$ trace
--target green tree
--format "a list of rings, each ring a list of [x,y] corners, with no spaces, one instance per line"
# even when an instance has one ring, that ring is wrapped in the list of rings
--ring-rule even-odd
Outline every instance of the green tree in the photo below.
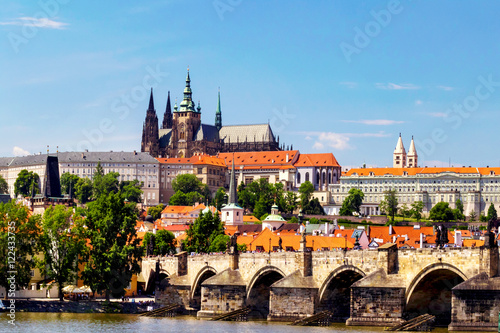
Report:
[[[118,177],[119,179],[119,173],[115,172],[110,172],[101,177],[94,178],[93,185],[93,197],[96,198],[101,195],[111,193],[111,192],[116,193],[120,190],[119,182]],[[140,197],[138,201],[133,201],[137,198],[133,197],[128,201],[135,202],[140,202]],[[133,180],[134,184],[138,184],[138,180]],[[124,187],[128,185],[130,183],[124,183]],[[95,172],[94,175],[99,173]]]
[[[188,204],[188,199],[185,193],[181,192],[182,191],[178,191],[172,195],[169,200],[169,205],[176,206],[187,206]]]
[[[175,254],[175,237],[173,233],[167,230],[158,230],[155,235],[155,248],[157,252],[157,255]]]
[[[291,214],[293,213],[298,206],[298,197],[297,193],[291,191],[287,191],[286,194],[285,198],[286,206],[285,212]]]
[[[388,216],[391,216],[391,221],[394,222],[394,217],[397,211],[398,207],[398,202],[395,189],[391,190],[389,190],[384,192],[384,199],[381,201],[380,206],[381,211],[385,212]]]
[[[488,221],[493,220],[491,219],[496,220],[497,218],[497,212],[493,204],[494,203],[491,203],[488,210],[488,214],[487,217]]]
[[[70,188],[71,190],[71,197],[74,198],[75,196],[76,189],[76,185],[80,178],[78,175],[71,174],[68,172],[66,172],[61,175],[60,179],[61,187],[61,192],[64,194],[70,194]]]
[[[15,196],[21,195],[25,197],[30,195],[34,190],[34,194],[40,193],[39,178],[38,174],[32,171],[28,172],[25,168],[19,172],[19,173],[14,185]]]
[[[143,183],[136,180],[130,181],[121,181],[119,184],[119,188],[123,198],[131,202],[138,203],[142,201],[141,196],[143,192],[141,189]],[[113,188],[114,181],[110,177],[108,184]],[[109,174],[104,177],[106,179]]]
[[[125,203],[121,193],[111,193],[99,195],[96,200],[88,204],[86,215],[87,236],[90,242],[89,256],[82,274],[84,283],[91,286],[92,290],[99,292],[105,291],[107,301],[110,297],[110,294],[117,298],[123,296],[133,274],[141,272],[139,264],[142,254],[142,249],[139,245],[140,241],[137,237],[135,228],[137,216],[137,211],[134,203]]]
[[[473,210],[472,209],[469,215],[469,220],[471,221],[475,221],[477,217],[477,215],[475,211]]]
[[[293,216],[287,223],[299,223],[299,221],[297,217]]]
[[[344,213],[346,213],[345,216],[352,215],[352,212],[356,212],[358,215],[360,211],[360,206],[361,206],[364,198],[364,194],[360,189],[352,188],[348,191],[348,195],[344,200],[341,210]],[[350,212],[350,214],[347,213]]]
[[[457,199],[456,202],[456,210],[457,208],[461,215],[461,218],[459,219],[465,219],[464,213],[464,209],[463,202],[459,199]]]
[[[313,184],[309,181],[304,181],[300,186],[298,192],[299,190],[300,196],[300,204],[302,208],[303,209],[308,204],[315,189]]]
[[[0,175],[0,194],[7,194],[8,192],[8,184],[4,178]]]
[[[238,187],[238,202],[240,206],[247,210],[249,210],[253,211],[255,204],[255,194],[251,192],[243,182],[242,181]]]
[[[148,208],[148,215],[151,215],[155,221],[160,218],[161,218],[161,214],[165,207],[165,205],[163,204],[159,204],[159,205]]]
[[[227,244],[230,239],[231,238],[227,235],[221,234],[217,236],[216,236],[209,246],[209,252],[225,252],[227,249]]]
[[[305,214],[316,215],[325,215],[324,209],[323,208],[320,203],[318,198],[312,198],[314,199],[310,200],[303,210],[304,215]]]
[[[210,211],[206,213],[201,212],[198,218],[194,222],[188,230],[186,239],[184,243],[184,247],[188,252],[209,253],[210,244],[214,241],[217,236],[224,234],[223,226],[218,214],[213,215]]]
[[[155,234],[148,232],[144,235],[143,242],[142,241],[143,254],[146,255],[148,247],[152,238],[153,238],[154,246],[153,251],[153,255],[159,255],[163,256],[169,254],[174,254],[176,249],[175,246],[175,237],[173,233],[167,230],[158,230]]]
[[[91,199],[93,188],[92,182],[90,179],[86,178],[80,178],[77,182],[75,186],[75,196],[81,204],[85,204],[86,203]]]
[[[488,218],[489,217],[485,216],[482,212],[479,217],[479,221],[482,222],[488,222]]]
[[[417,221],[418,222],[422,218],[422,214],[424,206],[424,203],[421,201],[417,201],[411,204],[411,216],[415,218]]]
[[[84,253],[86,246],[85,231],[82,217],[76,216],[72,217],[73,214],[72,209],[67,209],[61,205],[50,207],[44,213],[41,225],[40,245],[43,253],[43,259],[39,261],[37,266],[40,270],[42,275],[49,279],[53,279],[58,284],[59,296],[60,301],[63,301],[63,294],[62,289],[65,283],[69,281],[73,281],[77,275],[78,267],[78,255]]]
[[[259,219],[261,220],[263,219],[263,215],[268,214],[267,205],[267,200],[262,196],[255,205],[255,207],[253,211],[254,216]]]
[[[407,205],[406,203],[402,205],[402,206],[399,210],[401,215],[402,215],[404,222],[404,218],[407,218],[411,216],[411,210]]]
[[[218,209],[216,210],[220,210],[221,209],[223,205],[227,203],[225,198],[226,194],[224,189],[225,188],[221,187],[216,191],[212,204]]]
[[[197,192],[201,193],[201,183],[198,179],[194,174],[183,174],[176,176],[174,180],[172,182],[172,187],[175,192],[180,191],[186,194],[192,192]]]
[[[4,203],[0,203],[0,286],[4,287],[8,290],[11,283],[15,284],[17,290],[28,286],[31,279],[31,271],[35,266],[34,254],[36,254],[37,240],[39,233],[39,225],[40,215],[31,215],[28,208],[20,204],[16,204],[15,201]],[[12,280],[12,271],[16,272]],[[8,293],[7,297],[14,297]],[[14,258],[9,254],[14,253]]]
[[[434,221],[442,221],[447,222],[453,220],[454,216],[452,211],[447,202],[438,202],[430,211],[429,218]]]

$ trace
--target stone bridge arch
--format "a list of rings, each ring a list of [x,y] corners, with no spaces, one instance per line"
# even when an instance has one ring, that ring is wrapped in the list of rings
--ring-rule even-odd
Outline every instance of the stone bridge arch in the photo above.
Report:
[[[274,266],[269,265],[258,270],[250,280],[249,284],[247,286],[246,301],[246,305],[252,307],[252,312],[250,315],[257,318],[266,318],[269,313],[270,293],[271,285],[285,277],[285,273],[279,268]]]
[[[189,295],[190,303],[191,307],[195,308],[199,308],[201,303],[201,285],[204,281],[213,276],[217,275],[217,270],[211,266],[206,265],[197,274],[190,289],[191,289]]]
[[[339,321],[345,321],[350,316],[350,288],[352,284],[366,276],[366,275],[360,268],[350,265],[343,265],[333,270],[323,282],[318,292],[319,310],[330,310],[334,315],[334,320]]]
[[[451,320],[451,308],[452,288],[468,279],[466,275],[459,269],[453,265],[446,263],[433,263],[423,268],[413,279],[406,290],[405,296],[406,300],[406,317],[412,318],[422,314],[428,313],[436,316],[436,324],[441,326],[450,324]]]

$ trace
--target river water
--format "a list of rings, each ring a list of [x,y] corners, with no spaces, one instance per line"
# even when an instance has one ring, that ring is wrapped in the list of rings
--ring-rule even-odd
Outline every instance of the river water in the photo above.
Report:
[[[51,333],[64,332],[78,333],[83,332],[116,332],[123,333],[132,332],[136,333],[149,332],[171,332],[188,333],[192,332],[241,333],[259,333],[263,332],[282,333],[297,333],[301,332],[314,333],[346,332],[355,333],[381,332],[384,328],[378,327],[347,327],[343,324],[337,324],[327,327],[297,327],[289,326],[285,323],[269,323],[265,321],[233,322],[214,322],[198,320],[193,317],[155,318],[140,317],[136,315],[124,314],[89,314],[67,313],[16,313],[15,327],[9,324],[5,313],[1,313],[0,332],[28,332],[32,333],[45,332]],[[438,329],[437,332],[444,332],[446,329]]]

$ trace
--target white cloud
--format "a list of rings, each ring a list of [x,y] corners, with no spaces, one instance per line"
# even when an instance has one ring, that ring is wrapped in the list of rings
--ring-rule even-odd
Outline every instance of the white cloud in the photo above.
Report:
[[[444,118],[448,117],[448,114],[443,112],[432,112],[427,114],[429,115],[429,116],[437,118]]]
[[[313,139],[309,136],[307,136],[306,135],[305,140],[311,140]]]
[[[347,81],[345,82],[340,82],[339,84],[348,88],[355,88],[357,87],[357,83],[355,82],[351,82]]]
[[[315,137],[315,141],[312,148],[316,150],[322,150],[329,147],[339,150],[353,149],[349,142],[350,142],[351,138],[381,137],[386,137],[390,135],[383,132],[373,133],[345,133],[323,132],[309,132],[307,133],[301,133],[311,137]]]
[[[0,22],[0,25],[7,25],[28,26],[40,28],[57,29],[59,30],[64,29],[70,24],[56,21],[46,18],[23,17],[19,17],[11,21],[6,21]]]
[[[382,119],[376,119],[372,120],[345,120],[342,122],[351,123],[358,123],[366,125],[383,125],[381,126],[389,125],[400,124],[405,122],[403,121],[394,120]]]
[[[13,149],[13,155],[16,156],[23,156],[30,155],[30,153],[29,152],[25,150],[20,147],[16,146],[14,146]]]
[[[415,90],[420,89],[420,87],[412,84],[404,84],[386,83],[388,84],[380,83],[375,83],[375,87],[379,89],[392,90]]]
[[[421,100],[416,100],[415,103],[415,105],[422,105],[423,103],[423,101]]]
[[[314,149],[318,150],[322,149],[326,146],[340,150],[344,150],[350,148],[349,142],[350,138],[345,134],[329,132],[320,133],[317,140],[313,146]]]
[[[438,87],[437,85],[437,88],[445,91],[450,91],[454,90],[454,87],[446,86],[439,85]]]

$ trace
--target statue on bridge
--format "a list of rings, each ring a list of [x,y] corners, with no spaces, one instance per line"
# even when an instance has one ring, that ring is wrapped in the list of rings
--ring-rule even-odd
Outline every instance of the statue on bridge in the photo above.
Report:
[[[444,246],[444,245],[449,243],[448,232],[447,228],[443,225],[438,225],[440,226],[436,226],[436,247],[440,248],[441,250]]]
[[[230,254],[238,254],[237,239],[239,232],[235,232],[230,238],[230,239],[227,243],[227,252]]]
[[[147,247],[146,255],[148,256],[152,256],[154,255],[155,241],[154,236],[152,233],[149,239],[149,243]]]
[[[495,231],[491,231],[497,229],[497,225],[498,223],[496,219],[490,219],[488,222],[487,230],[485,236],[485,247],[488,248],[494,248],[498,246],[498,237],[499,236],[495,237]]]

